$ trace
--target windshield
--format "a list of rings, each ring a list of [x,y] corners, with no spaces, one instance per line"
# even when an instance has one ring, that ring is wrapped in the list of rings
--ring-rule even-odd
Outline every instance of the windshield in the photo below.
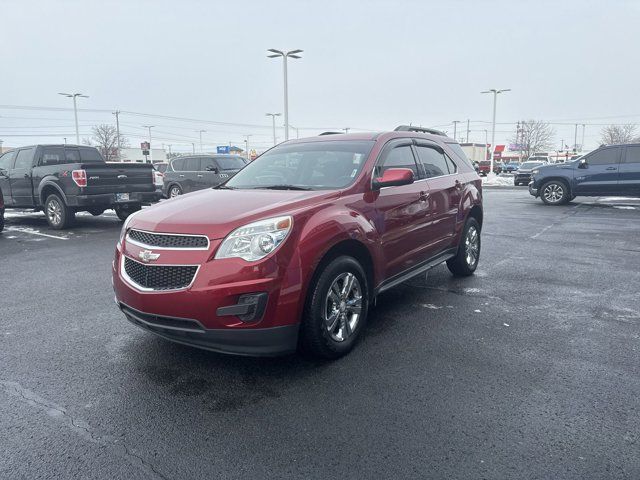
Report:
[[[284,144],[269,150],[247,166],[225,184],[228,188],[261,188],[306,189],[314,190],[343,188],[352,183],[362,168],[374,144],[374,141],[316,141],[305,143]]]
[[[167,170],[168,164],[166,163],[159,163],[154,165],[157,171],[163,173]]]
[[[543,162],[533,162],[529,161],[522,164],[520,168],[523,169],[530,169],[543,165]]]
[[[231,156],[227,157],[216,157],[216,161],[222,170],[235,170],[243,168],[245,165],[245,163],[241,157],[237,156]]]

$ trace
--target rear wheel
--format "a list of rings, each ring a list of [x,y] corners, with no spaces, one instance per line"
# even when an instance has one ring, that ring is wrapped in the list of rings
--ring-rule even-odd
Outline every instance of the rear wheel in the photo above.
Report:
[[[75,218],[75,213],[73,210],[66,206],[64,202],[60,196],[56,194],[52,194],[47,197],[44,206],[44,212],[50,227],[57,230],[68,228],[73,222]]]
[[[302,350],[315,356],[330,359],[338,358],[348,353],[358,340],[365,325],[368,311],[369,289],[366,274],[358,261],[348,256],[340,256],[325,266],[311,287],[300,330],[300,341]]]
[[[106,209],[99,208],[96,208],[88,210],[89,213],[94,216],[99,216],[103,214],[105,210]]]
[[[543,184],[540,191],[540,196],[543,202],[548,205],[562,205],[568,203],[571,197],[568,186],[562,181],[553,180]]]
[[[141,209],[141,205],[123,205],[115,208],[116,214],[121,221],[125,221],[129,215],[138,211]]]
[[[480,226],[475,218],[469,217],[466,222],[462,234],[461,239],[456,256],[446,261],[448,269],[456,276],[469,276],[473,274],[477,267],[479,260],[481,246],[480,231]]]
[[[168,198],[173,198],[183,194],[181,187],[178,185],[172,185],[169,189],[168,194]]]

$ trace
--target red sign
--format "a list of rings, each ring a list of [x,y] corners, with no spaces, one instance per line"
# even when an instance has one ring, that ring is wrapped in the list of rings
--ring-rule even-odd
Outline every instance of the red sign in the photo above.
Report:
[[[148,142],[141,142],[140,146],[141,148],[141,150],[149,150],[150,148],[150,143]]]

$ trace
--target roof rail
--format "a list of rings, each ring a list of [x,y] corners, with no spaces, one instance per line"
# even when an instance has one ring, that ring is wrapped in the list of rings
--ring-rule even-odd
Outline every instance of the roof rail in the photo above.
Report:
[[[342,134],[345,132],[340,132],[328,131],[326,132],[320,133],[319,136],[330,135]]]
[[[418,127],[409,125],[402,125],[397,127],[394,131],[408,131],[415,132],[433,134],[433,135],[448,136],[443,132],[435,129],[422,127]]]

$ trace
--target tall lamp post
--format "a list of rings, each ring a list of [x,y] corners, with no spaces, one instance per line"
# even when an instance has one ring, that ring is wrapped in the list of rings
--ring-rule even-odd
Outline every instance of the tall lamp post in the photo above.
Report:
[[[246,133],[244,142],[245,144],[245,148],[247,156],[247,160],[250,161],[251,161],[251,157],[249,149],[250,147],[249,142],[249,138],[254,135],[250,134],[247,134]]]
[[[67,93],[57,93],[60,95],[73,99],[74,113],[75,122],[76,138],[76,144],[80,144],[79,135],[78,115],[77,112],[77,97],[85,98],[89,98],[88,96],[80,93],[75,93],[71,94]]]
[[[153,156],[152,151],[153,147],[152,142],[151,129],[155,127],[156,126],[150,125],[143,125],[143,127],[148,129],[148,133],[149,151],[149,158],[151,162],[152,164],[153,162]]]
[[[275,117],[281,116],[281,113],[267,113],[264,115],[273,117],[272,118],[273,142],[275,146],[277,142],[276,134]]]
[[[497,100],[497,95],[501,93],[511,91],[511,89],[491,89],[486,91],[481,92],[482,94],[491,93],[493,94],[493,106],[492,129],[491,154],[490,162],[490,174],[493,174],[494,168],[495,139],[496,110]]]
[[[268,49],[267,51],[272,53],[267,57],[272,58],[283,57],[284,90],[284,116],[285,136],[285,140],[289,140],[288,106],[288,86],[287,63],[288,58],[298,59],[302,57],[298,55],[304,51],[299,49],[289,51],[285,53],[285,52],[275,49]]]

